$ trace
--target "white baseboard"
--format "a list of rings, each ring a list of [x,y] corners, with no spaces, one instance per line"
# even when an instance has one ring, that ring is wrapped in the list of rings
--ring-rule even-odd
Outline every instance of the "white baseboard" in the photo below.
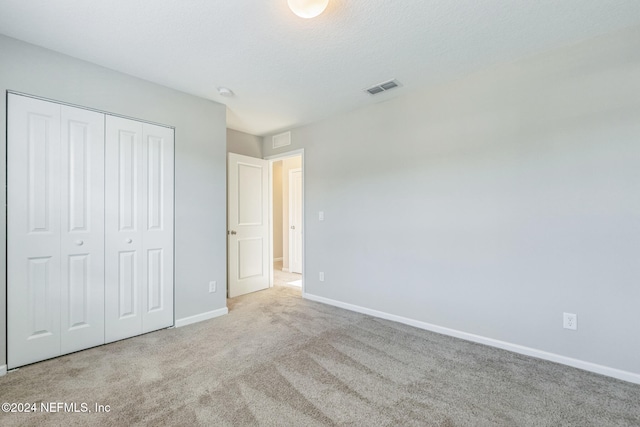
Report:
[[[283,267],[281,271],[285,272],[289,272],[289,270],[290,269],[286,268]]]
[[[490,338],[432,324],[371,309],[310,294],[304,293],[303,298],[375,317],[393,321],[426,330],[478,343],[561,364],[611,377],[640,385],[640,374],[621,370],[536,349]]]
[[[279,258],[274,258],[273,260],[274,262],[278,262],[283,261],[283,257],[277,257]]]
[[[3,376],[7,374],[7,365],[0,365],[0,376]]]
[[[224,306],[224,308],[192,316],[176,320],[175,323],[175,327],[177,328],[203,321],[208,320],[228,314],[228,308]]]

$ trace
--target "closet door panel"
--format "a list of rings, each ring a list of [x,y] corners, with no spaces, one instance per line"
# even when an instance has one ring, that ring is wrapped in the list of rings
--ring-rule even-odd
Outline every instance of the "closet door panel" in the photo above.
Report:
[[[8,94],[7,193],[8,212],[7,225],[7,296],[8,300],[7,315],[8,367],[12,368],[56,356],[60,354],[60,215],[60,106],[52,103],[12,94]]]
[[[142,314],[141,303],[144,290],[142,259],[144,259],[140,216],[143,211],[144,178],[142,163],[142,123],[112,116],[106,116],[105,162],[105,323],[105,341],[110,342],[142,333]]]
[[[143,187],[146,191],[143,198],[143,214],[141,218],[143,226],[143,279],[146,286],[142,303],[143,317],[143,333],[173,325],[174,321],[173,298],[173,213],[174,163],[173,159],[174,147],[174,129],[143,123],[143,145],[142,149],[143,159]]]
[[[62,286],[61,303],[61,345],[63,354],[98,345],[104,344],[104,122],[105,118],[104,114],[62,105],[61,136],[61,215],[62,225],[61,250]]]
[[[173,194],[174,176],[173,161],[174,135],[171,129],[9,93],[8,102],[7,182],[8,218],[7,284],[8,366],[12,368],[173,325]]]

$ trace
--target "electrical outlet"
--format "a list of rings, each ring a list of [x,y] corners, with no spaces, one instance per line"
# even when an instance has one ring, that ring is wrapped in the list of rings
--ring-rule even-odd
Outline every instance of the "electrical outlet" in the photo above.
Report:
[[[319,211],[318,215],[319,219],[319,221],[324,221],[324,211]]]
[[[577,330],[577,315],[572,313],[563,313],[563,325],[564,329]]]
[[[209,283],[209,292],[212,293],[216,292],[217,283],[216,281],[212,281],[210,282]]]
[[[324,276],[324,272],[319,272],[319,280],[320,282],[324,282],[325,278]]]

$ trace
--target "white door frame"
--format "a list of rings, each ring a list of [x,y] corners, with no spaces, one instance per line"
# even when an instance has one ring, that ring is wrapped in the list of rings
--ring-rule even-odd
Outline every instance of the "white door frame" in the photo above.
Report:
[[[269,160],[269,217],[270,261],[269,265],[270,283],[270,287],[274,286],[273,265],[273,253],[274,255],[273,244],[274,240],[273,235],[273,163],[285,159],[300,156],[301,160],[302,199],[302,215],[301,219],[302,223],[302,294],[305,295],[305,231],[306,227],[305,222],[305,163],[304,148],[296,150],[290,151],[283,153],[264,157],[264,160]]]

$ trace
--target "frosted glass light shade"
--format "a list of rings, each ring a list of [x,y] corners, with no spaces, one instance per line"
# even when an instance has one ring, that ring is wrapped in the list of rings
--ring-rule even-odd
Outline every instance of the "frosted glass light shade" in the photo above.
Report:
[[[326,8],[330,0],[288,0],[288,6],[294,13],[300,17],[305,18],[312,18],[317,16],[321,14]]]

